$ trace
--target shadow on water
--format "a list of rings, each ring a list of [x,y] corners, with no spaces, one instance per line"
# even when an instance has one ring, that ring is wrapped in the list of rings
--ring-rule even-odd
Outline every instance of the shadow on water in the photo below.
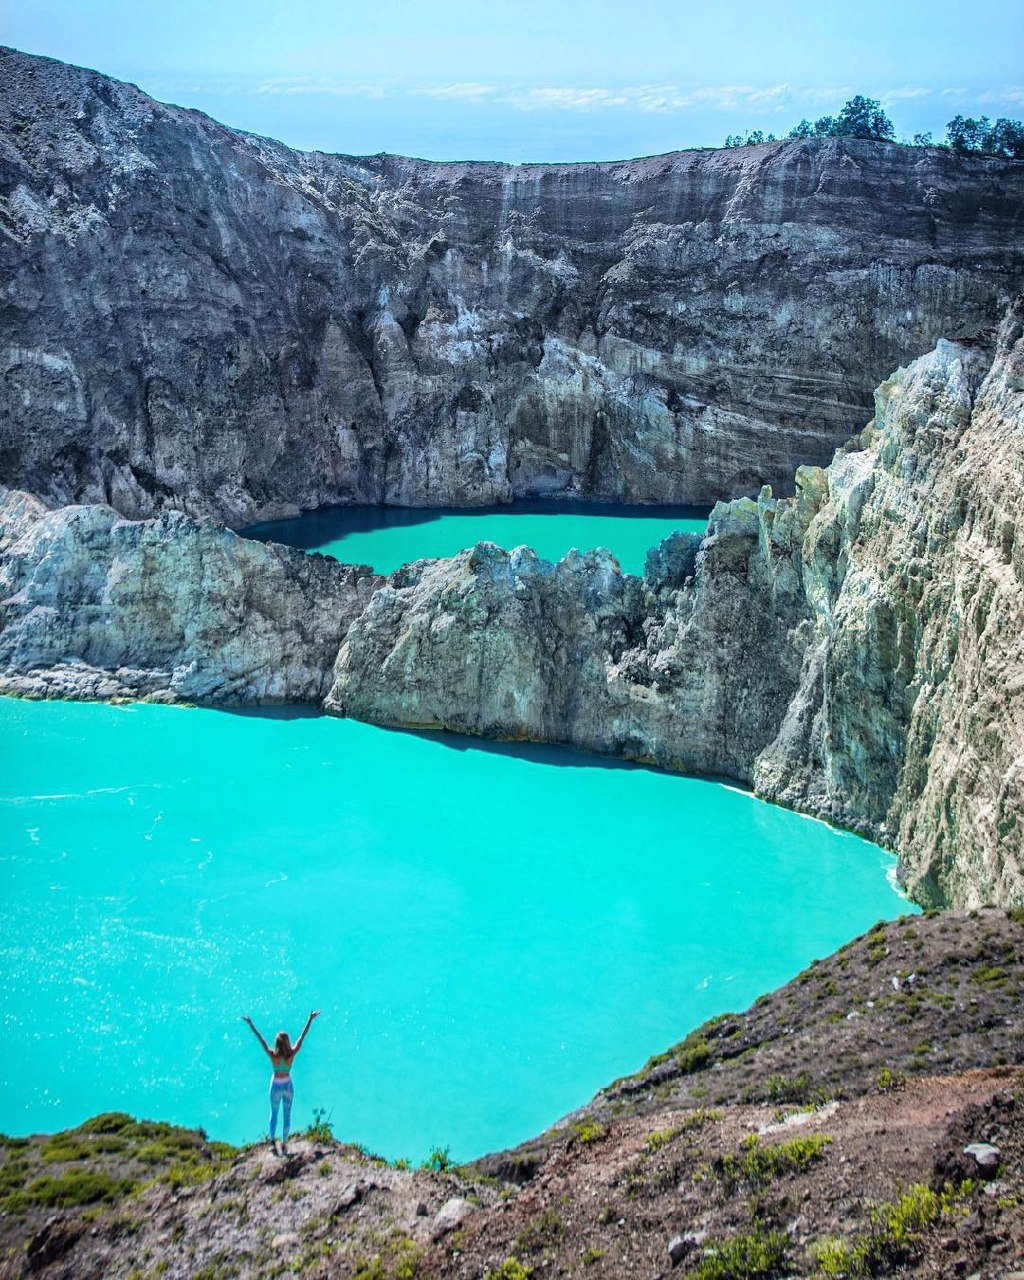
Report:
[[[751,787],[736,779],[722,775],[685,773],[624,759],[600,755],[570,745],[530,741],[493,739],[441,729],[434,729],[375,725],[368,721],[358,721],[383,732],[406,735],[435,743],[457,753],[481,752],[562,768],[582,768],[650,772],[703,782],[726,785],[744,793],[753,794]],[[283,706],[247,707],[217,707],[207,708],[224,714],[254,719],[269,719],[282,721],[320,719],[327,721],[340,721],[347,718],[328,714],[315,707],[289,703]]]
[[[378,504],[321,507],[293,518],[258,523],[238,530],[240,535],[262,541],[273,541],[304,550],[311,550],[354,533],[365,533],[387,528],[409,527],[426,524],[454,516],[481,519],[493,516],[521,516],[556,515],[607,517],[626,519],[707,520],[711,509],[704,507],[669,505],[641,505],[566,499],[523,499],[512,504],[457,508],[441,507],[397,507]]]

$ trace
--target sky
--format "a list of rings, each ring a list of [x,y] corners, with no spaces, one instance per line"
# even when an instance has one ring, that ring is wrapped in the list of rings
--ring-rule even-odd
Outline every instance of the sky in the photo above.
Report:
[[[570,161],[623,158],[694,146],[721,145],[727,135],[755,129],[784,133],[801,118],[835,113],[855,92],[882,100],[901,138],[929,130],[939,139],[954,114],[1024,117],[1024,0],[791,0],[787,3],[695,0],[303,0],[177,0],[173,5],[131,0],[0,0],[0,43],[73,62],[137,84],[156,99],[202,110],[228,125],[271,136],[296,147],[359,154],[387,151],[436,159]]]

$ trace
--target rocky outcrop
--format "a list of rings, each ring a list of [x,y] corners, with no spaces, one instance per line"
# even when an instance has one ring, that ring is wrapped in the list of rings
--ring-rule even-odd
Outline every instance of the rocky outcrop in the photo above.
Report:
[[[259,544],[170,512],[148,522],[128,522],[107,506],[69,507],[50,512],[17,492],[0,494],[0,548],[7,544],[0,580],[3,615],[0,633],[0,693],[77,698],[126,698],[230,704],[318,702],[327,690],[329,669],[351,619],[363,609],[373,589],[383,581],[365,567],[346,566],[280,546]]]
[[[466,505],[537,493],[703,504],[770,485],[788,493],[797,465],[822,463],[870,414],[871,390],[890,370],[935,344],[994,322],[1024,278],[1024,163],[846,139],[799,140],[724,151],[694,151],[618,163],[562,165],[440,164],[401,158],[302,154],[170,106],[96,73],[8,50],[0,53],[0,357],[0,481],[58,503],[105,503],[134,518],[170,508],[240,524],[330,502]]]
[[[760,496],[715,506],[704,538],[676,534],[651,553],[644,579],[624,575],[608,553],[574,554],[553,566],[528,551],[483,544],[453,559],[410,564],[389,578],[204,526],[178,513],[134,523],[99,505],[51,510],[23,494],[7,493],[0,504],[1,690],[41,695],[162,697],[201,702],[305,701],[386,725],[439,726],[462,732],[562,742],[658,765],[749,781],[760,794],[863,832],[898,849],[907,887],[922,902],[1024,902],[1021,854],[1024,817],[1024,544],[1020,529],[1024,504],[1024,301],[1004,321],[997,346],[946,342],[880,387],[873,423],[825,469],[801,468],[791,497]]]
[[[762,497],[715,507],[703,542],[678,537],[652,555],[642,591],[604,556],[579,557],[552,568],[523,553],[481,547],[454,560],[406,569],[353,625],[341,650],[327,707],[386,724],[438,724],[461,731],[548,738],[657,764],[751,781],[758,793],[855,829],[900,849],[902,875],[918,901],[966,904],[1024,901],[1024,578],[1021,542],[1024,424],[1024,306],[1018,303],[1004,323],[996,356],[978,346],[945,343],[879,388],[875,419],[856,444],[840,452],[827,470],[803,468],[793,498]]]
[[[574,553],[552,566],[524,547],[509,553],[487,542],[450,560],[414,564],[395,574],[351,627],[339,655],[326,709],[388,725],[435,726],[490,736],[552,740],[676,769],[750,780],[754,758],[772,739],[799,680],[802,648],[790,634],[807,612],[800,588],[800,536],[794,536],[795,512],[806,514],[808,475],[799,476],[800,496],[788,503],[767,497],[718,505],[711,515],[706,536],[678,535],[654,552],[646,581],[623,575],[609,552]],[[778,513],[778,528],[761,539],[762,528],[773,524]]]

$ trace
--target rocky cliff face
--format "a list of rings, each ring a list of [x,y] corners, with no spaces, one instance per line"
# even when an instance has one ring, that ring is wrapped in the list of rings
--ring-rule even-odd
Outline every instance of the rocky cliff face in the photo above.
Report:
[[[803,140],[732,151],[698,151],[611,164],[505,166],[303,154],[154,101],[130,86],[49,60],[0,52],[0,359],[0,481],[60,504],[101,501],[134,518],[173,508],[238,524],[332,501],[466,505],[562,491],[632,501],[708,503],[768,484],[787,492],[797,464],[821,462],[868,417],[871,388],[894,367],[947,338],[993,323],[1024,276],[1024,164],[850,140]]]
[[[510,553],[487,543],[452,559],[411,564],[385,580],[359,569],[209,528],[177,513],[132,523],[100,505],[49,510],[24,494],[7,492],[0,503],[0,691],[67,696],[153,696],[211,703],[300,700],[386,725],[439,726],[461,732],[556,741],[677,769],[729,776],[752,784],[760,794],[864,832],[899,849],[903,877],[919,902],[1024,903],[1021,855],[1024,820],[1024,467],[1024,300],[1008,312],[995,349],[946,342],[880,387],[873,423],[825,469],[801,468],[792,498],[739,499],[714,508],[705,537],[676,534],[651,552],[644,579],[623,575],[608,553],[574,554],[553,566],[523,547]]]
[[[919,901],[1024,902],[1021,854],[1024,813],[1024,557],[1020,527],[1024,502],[1024,303],[1016,304],[1003,324],[996,350],[947,342],[879,388],[874,422],[826,468],[800,468],[792,498],[738,499],[715,507],[704,538],[677,534],[652,551],[643,580],[623,574],[607,553],[574,554],[556,565],[485,543],[453,559],[414,563],[385,580],[362,570],[212,529],[176,513],[134,523],[99,505],[50,511],[24,494],[7,492],[0,503],[1,690],[46,696],[151,696],[208,702],[306,701],[386,725],[440,726],[461,732],[558,741],[673,768],[738,778],[770,798],[857,829],[900,849],[904,878]]]
[[[383,580],[364,568],[345,565],[280,546],[259,544],[171,512],[146,522],[128,522],[105,506],[69,507],[50,512],[21,493],[0,493],[0,587],[3,615],[0,631],[0,691],[43,697],[128,698],[229,704],[319,702],[327,690],[330,666],[348,626]]]
[[[662,765],[749,780],[760,794],[856,829],[899,848],[906,884],[924,902],[1024,901],[1024,631],[1024,561],[1020,547],[1024,476],[1024,307],[1019,302],[1004,323],[996,356],[975,347],[945,343],[879,388],[875,418],[856,446],[840,452],[827,470],[802,468],[793,498],[762,497],[715,507],[703,542],[678,536],[652,554],[642,587],[596,555],[550,567],[526,555],[486,548],[400,574],[351,628],[340,653],[328,707],[384,723],[435,723],[463,731],[550,738]]]

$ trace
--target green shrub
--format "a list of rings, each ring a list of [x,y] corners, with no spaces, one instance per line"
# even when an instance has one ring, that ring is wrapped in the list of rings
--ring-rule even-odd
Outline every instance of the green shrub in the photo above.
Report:
[[[528,1280],[533,1274],[533,1268],[526,1265],[513,1256],[509,1256],[497,1269],[489,1270],[485,1276],[485,1280]]]
[[[783,1232],[766,1231],[758,1224],[753,1231],[722,1242],[716,1241],[705,1244],[705,1257],[690,1274],[696,1280],[767,1280],[787,1274],[788,1238]]]
[[[975,1184],[968,1180],[954,1188],[949,1185],[939,1194],[922,1184],[915,1184],[895,1202],[878,1207],[873,1211],[871,1231],[857,1235],[848,1243],[834,1240],[820,1243],[814,1251],[819,1270],[824,1276],[855,1278],[886,1274],[909,1263],[919,1251],[921,1234],[945,1215],[953,1211],[975,1191]]]
[[[692,1033],[675,1049],[675,1056],[676,1062],[682,1074],[691,1074],[703,1068],[711,1060],[711,1046],[703,1034],[703,1027]]]
[[[572,1126],[573,1131],[581,1143],[588,1144],[598,1141],[606,1132],[605,1126],[595,1121],[583,1121]]]
[[[802,1071],[794,1076],[785,1076],[776,1073],[770,1075],[765,1083],[764,1091],[768,1100],[774,1103],[795,1103],[800,1104],[824,1100],[822,1091],[814,1086],[808,1071]]]
[[[883,1093],[900,1090],[906,1086],[906,1075],[901,1071],[894,1071],[887,1066],[883,1066],[877,1073],[875,1077],[875,1084],[879,1091]]]
[[[645,1143],[647,1150],[652,1153],[656,1152],[669,1145],[680,1132],[676,1127],[668,1130],[654,1131],[646,1138]]]
[[[744,1142],[738,1155],[729,1154],[716,1160],[711,1168],[729,1192],[742,1183],[752,1187],[763,1187],[778,1177],[788,1174],[799,1174],[824,1157],[825,1150],[833,1142],[829,1135],[811,1135],[775,1145],[762,1145],[757,1135],[751,1135]]]
[[[323,1145],[334,1141],[333,1125],[330,1114],[323,1108],[313,1108],[313,1120],[309,1127],[305,1130],[303,1136],[311,1142]]]
[[[1009,980],[1009,975],[1004,969],[990,965],[974,970],[969,977],[970,982],[990,990],[1005,986]]]
[[[111,1112],[100,1114],[85,1121],[74,1132],[81,1134],[120,1134],[127,1128],[135,1123],[133,1117],[127,1113],[117,1112]]]
[[[59,1133],[47,1139],[40,1149],[41,1158],[46,1163],[56,1163],[71,1162],[87,1159],[91,1153],[90,1148],[83,1143],[75,1141],[68,1133]]]
[[[110,1203],[122,1198],[137,1186],[134,1180],[126,1177],[116,1178],[103,1171],[84,1169],[72,1169],[60,1177],[46,1176],[36,1178],[25,1187],[23,1194],[27,1202],[53,1208],[64,1208],[101,1202]]]

